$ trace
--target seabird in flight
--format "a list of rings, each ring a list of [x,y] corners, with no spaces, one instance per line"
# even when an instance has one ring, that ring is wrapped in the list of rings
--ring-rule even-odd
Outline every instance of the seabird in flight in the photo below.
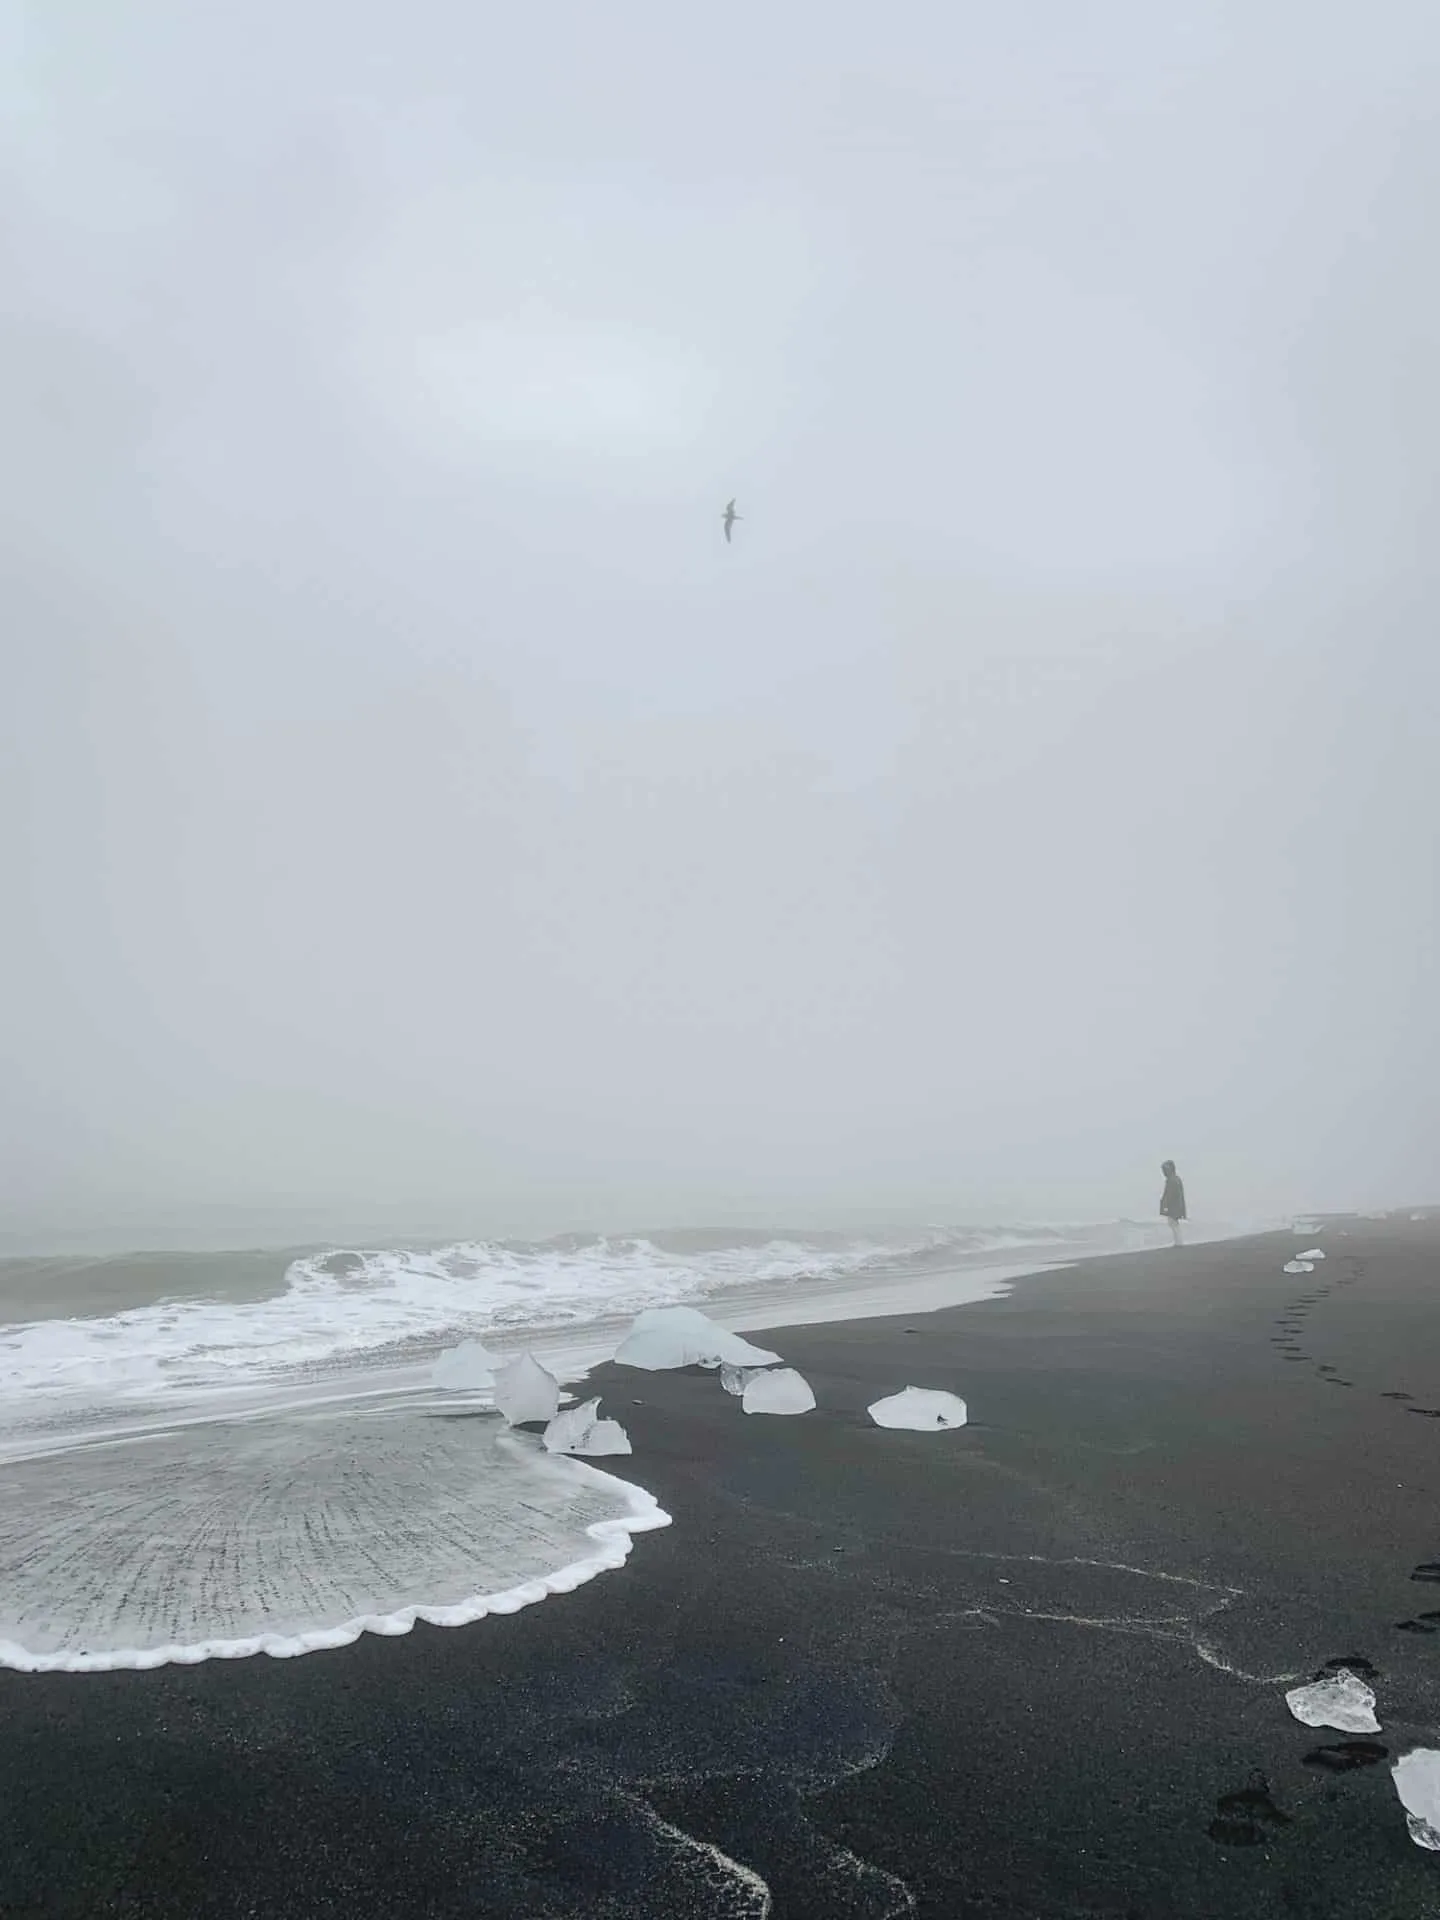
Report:
[[[727,543],[731,542],[733,524],[742,517],[735,511],[735,501],[733,497],[728,503],[722,517],[724,533]]]

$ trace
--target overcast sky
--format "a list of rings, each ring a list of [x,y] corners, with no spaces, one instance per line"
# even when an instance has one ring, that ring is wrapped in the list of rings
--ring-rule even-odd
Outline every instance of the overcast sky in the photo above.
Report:
[[[1437,831],[1440,23],[1434,1],[992,0],[992,4],[551,4],[14,0],[0,17],[0,878],[0,1134],[11,1226],[304,1207],[343,1223],[378,1205],[462,1231],[901,1213],[986,1219],[1153,1213],[1162,1156],[1180,1161],[1196,1213],[1438,1199]],[[732,494],[744,516],[727,549],[718,516]]]

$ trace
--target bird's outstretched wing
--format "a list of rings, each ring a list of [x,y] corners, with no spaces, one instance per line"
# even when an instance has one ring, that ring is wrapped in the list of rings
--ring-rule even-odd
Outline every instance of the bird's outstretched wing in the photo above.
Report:
[[[724,522],[723,531],[727,544],[732,542],[732,529],[730,520],[728,519]]]

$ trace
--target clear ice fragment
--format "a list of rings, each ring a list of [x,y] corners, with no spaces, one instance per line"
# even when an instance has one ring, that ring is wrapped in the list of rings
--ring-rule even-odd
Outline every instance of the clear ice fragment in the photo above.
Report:
[[[1303,1259],[1295,1259],[1286,1263],[1283,1270],[1286,1274],[1295,1274],[1311,1272],[1314,1270],[1313,1263]]]
[[[1376,1699],[1374,1691],[1347,1667],[1321,1680],[1289,1691],[1285,1695],[1287,1706],[1297,1720],[1311,1727],[1326,1727],[1353,1734],[1372,1734],[1382,1731],[1375,1713]]]
[[[743,1394],[746,1384],[755,1374],[763,1369],[741,1367],[728,1363],[722,1363],[720,1370],[720,1376],[722,1387],[727,1394],[738,1396]]]
[[[539,1421],[550,1422],[558,1410],[560,1394],[558,1381],[527,1351],[511,1362],[495,1370],[493,1392],[496,1407],[510,1425]]]
[[[592,1457],[632,1453],[632,1448],[627,1433],[618,1422],[598,1417],[599,1399],[595,1398],[579,1406],[558,1412],[546,1427],[542,1442],[547,1451]]]
[[[1318,1248],[1311,1248],[1300,1253],[1295,1257],[1299,1260],[1312,1262],[1323,1261],[1326,1257],[1325,1250]]]
[[[431,1378],[434,1385],[446,1389],[471,1391],[491,1389],[495,1371],[504,1364],[498,1357],[488,1352],[479,1341],[471,1339],[441,1353],[434,1362]]]
[[[968,1422],[968,1410],[965,1401],[946,1391],[923,1389],[907,1386],[903,1391],[881,1399],[869,1406],[869,1414],[876,1424],[886,1428],[922,1431],[937,1431],[961,1427]]]

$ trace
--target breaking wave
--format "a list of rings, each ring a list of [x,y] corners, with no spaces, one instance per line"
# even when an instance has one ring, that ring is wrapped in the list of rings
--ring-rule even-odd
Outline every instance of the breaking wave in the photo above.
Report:
[[[55,1316],[0,1328],[0,1395],[49,1393],[153,1398],[156,1394],[250,1384],[469,1337],[578,1326],[659,1306],[706,1300],[724,1294],[932,1265],[1028,1248],[1040,1256],[1075,1237],[1061,1228],[929,1232],[897,1237],[683,1234],[630,1238],[573,1238],[542,1243],[472,1242],[432,1248],[334,1248],[292,1260],[272,1297],[234,1302],[206,1289],[213,1256],[196,1255],[186,1295],[86,1317],[66,1317],[63,1298],[54,1301]]]

